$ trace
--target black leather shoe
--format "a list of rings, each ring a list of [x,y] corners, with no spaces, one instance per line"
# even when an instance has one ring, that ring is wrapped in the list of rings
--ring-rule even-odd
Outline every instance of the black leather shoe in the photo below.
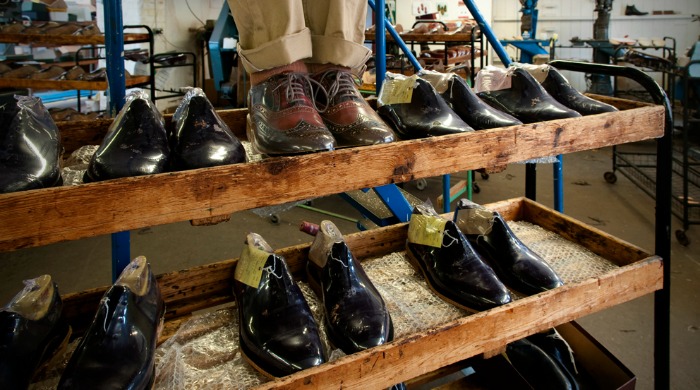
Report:
[[[527,340],[537,346],[551,358],[559,367],[566,376],[571,384],[574,390],[581,388],[579,376],[576,367],[573,352],[567,341],[553,328],[546,331],[532,335],[527,337]]]
[[[485,258],[501,280],[508,286],[521,293],[530,295],[562,286],[563,282],[556,273],[541,257],[531,250],[517,238],[498,212],[493,212],[464,199],[459,202],[455,214],[455,220],[458,227],[466,236],[474,248]]]
[[[145,257],[140,256],[133,260],[124,270],[113,286],[109,288],[101,300],[96,316],[68,363],[58,385],[58,389],[146,389],[151,387],[154,379],[154,361],[156,345],[165,309],[157,281],[151,271]]]
[[[556,362],[540,348],[526,339],[522,339],[508,344],[506,348],[506,353],[508,360],[523,378],[531,385],[533,389],[552,389],[573,390],[575,388]]]
[[[410,102],[394,102],[385,99],[377,111],[384,121],[394,129],[398,136],[404,139],[413,139],[462,133],[474,130],[458,116],[432,86],[429,82],[420,78],[415,78],[415,88],[408,86],[412,90]],[[387,80],[388,84],[393,81]],[[389,87],[384,86],[383,90]]]
[[[44,275],[25,282],[26,287],[11,300],[0,312],[0,383],[4,389],[27,389],[35,372],[43,365],[49,362],[52,357],[58,355],[67,344],[71,331],[62,314],[62,302],[56,286],[49,275]]]
[[[498,110],[490,106],[479,99],[464,79],[455,74],[447,74],[431,71],[424,71],[420,73],[420,77],[430,82],[436,89],[452,109],[470,126],[476,130],[488,129],[522,124],[521,121],[506,113]]]
[[[357,89],[354,76],[349,72],[337,70],[329,70],[313,76],[327,92],[327,96],[321,95],[317,96],[317,101],[325,108],[320,113],[327,127],[334,137],[339,148],[379,144],[393,142],[397,138],[391,129],[368,104]]]
[[[136,92],[128,97],[126,103],[113,122],[101,145],[91,159],[84,177],[84,182],[93,182],[111,179],[160,173],[165,171],[168,165],[170,151],[167,134],[162,116],[144,92]]]
[[[542,84],[546,91],[559,102],[571,109],[576,111],[583,116],[618,111],[614,106],[604,103],[588,97],[582,94],[572,87],[563,75],[552,66],[547,66],[547,75]]]
[[[407,245],[407,257],[412,264],[423,273],[430,288],[443,299],[468,311],[481,311],[512,302],[509,291],[498,278],[496,274],[473,248],[454,223],[441,217],[430,207],[419,205],[414,210],[409,225]]]
[[[241,351],[248,362],[265,375],[272,377],[282,377],[304,369],[320,365],[326,361],[326,357],[315,321],[301,291],[292,278],[282,257],[272,253],[272,249],[259,234],[251,233],[247,237],[246,244],[236,266],[233,289],[238,307]]]
[[[34,97],[18,96],[17,102],[7,103],[0,108],[0,193],[5,193],[51,187],[63,184],[60,169],[60,161],[62,150],[59,131],[50,115],[41,102],[40,98]]]
[[[263,83],[251,87],[249,94],[249,113],[247,119],[247,137],[257,152],[268,155],[285,155],[334,150],[336,143],[332,135],[325,125],[317,110],[313,99],[312,86],[315,82],[307,74],[297,73],[284,73],[272,77]]]
[[[543,121],[576,117],[581,117],[579,113],[564,106],[547,93],[541,85],[524,69],[517,67],[509,68],[511,87],[507,89],[480,92],[476,95],[490,105],[513,116],[524,123],[531,123]]]
[[[178,107],[173,117],[175,128],[171,138],[172,162],[174,170],[181,170],[201,168],[245,162],[246,158],[245,149],[226,124],[220,117],[201,89],[195,88],[188,92]]]
[[[326,220],[321,222],[319,230],[310,248],[307,272],[309,283],[323,303],[326,314],[325,319],[330,342],[345,353],[350,354],[383,344],[393,339],[393,327],[390,315],[381,296],[365,273],[360,263],[354,257],[347,246],[340,231],[332,222]]]
[[[625,15],[628,16],[639,16],[646,15],[649,13],[640,11],[636,8],[636,5],[627,5],[625,9]]]

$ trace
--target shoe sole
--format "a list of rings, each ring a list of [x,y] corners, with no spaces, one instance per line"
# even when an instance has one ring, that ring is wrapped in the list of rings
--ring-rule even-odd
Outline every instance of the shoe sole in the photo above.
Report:
[[[246,136],[252,147],[252,151],[265,157],[292,156],[302,155],[320,152],[332,151],[338,148],[330,149],[323,148],[321,149],[310,150],[295,152],[282,152],[276,153],[263,150],[258,141],[253,130],[252,120],[249,113],[246,117]]]
[[[450,304],[468,312],[471,314],[475,314],[480,312],[480,311],[463,305],[447,297],[441,293],[436,289],[432,283],[430,278],[427,272],[423,267],[420,261],[415,257],[410,249],[406,246],[405,250],[408,261],[412,266],[422,274],[430,290],[435,294],[441,299]]]
[[[246,352],[246,350],[242,342],[240,342],[240,337],[239,339],[240,347],[240,351],[242,356],[246,362],[252,366],[253,368],[264,376],[270,379],[276,379],[280,377],[278,377],[273,375],[268,372],[250,358]]]

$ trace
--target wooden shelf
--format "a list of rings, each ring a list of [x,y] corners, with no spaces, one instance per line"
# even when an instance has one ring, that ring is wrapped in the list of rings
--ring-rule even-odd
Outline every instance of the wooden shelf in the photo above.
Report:
[[[0,33],[0,42],[6,43],[27,44],[38,46],[49,46],[53,45],[57,46],[70,45],[103,45],[105,42],[104,35],[80,36],[82,35],[56,35],[34,34],[6,34]],[[142,34],[124,33],[124,42],[128,42],[132,43],[139,42],[148,42],[149,37],[148,34]]]
[[[500,350],[508,343],[606,308],[626,302],[662,288],[663,265],[660,258],[594,228],[524,198],[518,198],[485,206],[501,213],[505,219],[525,221],[538,225],[582,246],[618,266],[592,277],[583,277],[552,290],[517,300],[507,305],[457,319],[424,331],[404,336],[386,344],[261,385],[257,389],[342,388],[386,388],[395,383],[408,380],[471,357]],[[191,313],[234,301],[231,284],[237,260],[233,259],[158,276],[158,281],[167,307],[166,320],[161,342],[173,335],[181,323],[189,318]],[[404,250],[408,226],[404,223],[348,235],[344,237],[356,258],[365,260]],[[78,337],[91,322],[106,287],[64,296],[64,314]],[[290,269],[297,278],[303,274],[310,244],[303,244],[275,251],[285,258]]]
[[[459,134],[297,156],[269,158],[259,162],[112,180],[69,187],[59,187],[5,194],[0,194],[0,218],[3,222],[0,232],[0,252],[157,225],[229,214],[238,211],[334,194],[357,189],[407,181],[462,171],[519,162],[538,157],[555,155],[660,137],[664,127],[664,109],[660,106],[641,105],[626,111]],[[106,131],[110,121],[103,120],[72,126],[74,132],[61,129],[68,150],[85,139],[95,145],[96,134]],[[221,111],[221,116],[231,128],[240,133],[245,127],[246,109]]]
[[[0,78],[0,88],[28,88],[36,90],[108,90],[108,85],[107,81],[89,81],[67,80],[39,80],[23,78],[22,79],[14,78]],[[150,76],[133,76],[126,79],[126,86],[128,87],[148,83],[150,80]]]
[[[471,31],[466,33],[446,34],[422,34],[398,33],[404,42],[428,43],[429,42],[471,42]],[[375,33],[365,33],[365,40],[370,41],[376,40],[376,37]],[[386,42],[393,41],[393,37],[389,34],[386,34]]]

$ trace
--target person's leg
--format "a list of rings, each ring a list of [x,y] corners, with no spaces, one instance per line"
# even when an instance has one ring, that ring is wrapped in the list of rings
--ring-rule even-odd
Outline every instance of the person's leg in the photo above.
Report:
[[[372,51],[363,45],[367,5],[367,0],[303,0],[308,26],[311,31],[313,54],[306,61],[313,78],[319,82],[327,92],[327,96],[319,95],[316,100],[324,107],[321,113],[324,122],[335,138],[339,147],[348,147],[391,142],[395,139],[395,135],[363,98],[357,88],[356,78],[353,73],[359,75]]]
[[[371,55],[371,50],[363,45],[368,3],[364,0],[303,0],[307,26],[310,30],[313,50],[312,56],[306,61],[311,64],[332,64],[354,69],[360,69]]]
[[[227,0],[239,34],[239,40],[237,50],[248,73],[253,74],[258,72],[287,66],[301,60],[311,57],[312,50],[310,30],[306,26],[302,4],[300,0],[281,1],[277,0]]]
[[[251,75],[251,87],[248,97],[249,113],[247,127],[248,139],[259,153],[274,155],[312,152],[334,149],[335,141],[319,115],[313,96],[312,83],[303,59],[311,56],[311,43],[310,30],[306,27],[301,0],[228,0],[239,34],[238,50],[244,67]]]

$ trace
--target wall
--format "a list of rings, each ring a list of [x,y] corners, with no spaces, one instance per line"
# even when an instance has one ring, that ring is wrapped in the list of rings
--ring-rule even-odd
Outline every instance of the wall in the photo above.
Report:
[[[647,16],[624,16],[625,7],[630,3],[613,0],[609,33],[609,37],[628,37],[632,39],[646,39],[672,37],[676,39],[678,56],[682,55],[700,37],[700,22],[691,22],[692,14],[700,15],[700,2],[696,0],[667,0],[662,3],[654,0],[636,0],[634,3],[639,10],[649,12]],[[570,39],[574,37],[584,39],[593,37],[593,24],[598,14],[594,13],[595,0],[563,1],[556,0],[540,0],[538,4],[539,16],[537,38],[546,39],[557,33],[559,41],[557,45],[570,46]],[[498,0],[498,6],[494,7],[492,24],[494,31],[499,38],[506,39],[520,35],[520,2],[516,0]],[[585,49],[557,48],[557,58],[571,59],[588,61],[592,60],[592,49]],[[578,89],[585,90],[585,82],[581,73],[567,74],[570,80]],[[676,15],[652,15],[652,10],[674,10]],[[663,56],[661,50],[649,50],[650,55]],[[516,50],[507,48],[512,57],[516,57]],[[659,73],[653,75],[660,81]]]

